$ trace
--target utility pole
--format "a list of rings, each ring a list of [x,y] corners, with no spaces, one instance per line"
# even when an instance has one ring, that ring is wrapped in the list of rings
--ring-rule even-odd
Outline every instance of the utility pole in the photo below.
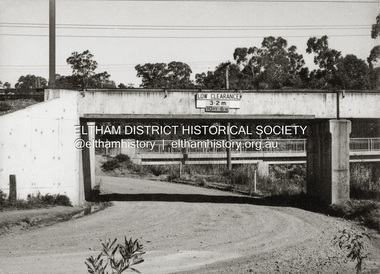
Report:
[[[228,170],[232,170],[231,152],[231,147],[228,147],[228,144],[226,148],[227,156],[227,168]],[[226,75],[225,73],[226,81],[226,89],[229,90],[229,65],[230,65],[229,63],[226,67]],[[227,143],[230,143],[231,141],[230,127],[231,125],[229,121],[227,124],[227,131],[228,129],[227,138]]]
[[[55,72],[56,66],[56,32],[55,34],[56,26],[56,21],[55,14],[56,16],[55,7],[55,0],[49,0],[49,84],[49,88],[54,88],[56,87],[55,78],[56,70]]]

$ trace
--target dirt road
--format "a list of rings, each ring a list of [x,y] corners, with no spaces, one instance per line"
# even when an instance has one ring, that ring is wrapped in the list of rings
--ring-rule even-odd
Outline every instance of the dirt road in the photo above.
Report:
[[[222,202],[209,202],[191,203],[180,201],[173,202],[151,201],[132,201],[127,202],[115,202],[114,206],[89,216],[51,226],[25,232],[5,235],[0,237],[0,273],[87,273],[84,262],[87,257],[98,254],[101,246],[101,242],[109,238],[117,238],[121,240],[125,236],[139,239],[147,252],[144,256],[145,262],[135,267],[144,274],[153,273],[304,273],[354,273],[354,263],[344,263],[344,255],[333,246],[331,241],[337,231],[350,226],[348,222],[295,208],[274,207]],[[231,195],[221,191],[168,183],[126,178],[102,177],[102,188],[109,193],[135,193],[196,194],[213,197]],[[380,273],[380,252],[371,246],[369,250],[373,255],[367,260],[366,272]]]

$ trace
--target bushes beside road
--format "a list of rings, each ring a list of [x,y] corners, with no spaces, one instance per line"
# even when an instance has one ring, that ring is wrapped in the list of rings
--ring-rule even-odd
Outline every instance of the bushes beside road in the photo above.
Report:
[[[43,195],[39,193],[35,195],[29,194],[26,200],[19,199],[14,202],[10,202],[7,196],[4,192],[0,190],[0,210],[7,209],[13,209],[11,208],[19,209],[23,209],[42,208],[52,206],[72,206],[70,199],[65,195],[57,194],[51,195],[53,194],[47,194]]]

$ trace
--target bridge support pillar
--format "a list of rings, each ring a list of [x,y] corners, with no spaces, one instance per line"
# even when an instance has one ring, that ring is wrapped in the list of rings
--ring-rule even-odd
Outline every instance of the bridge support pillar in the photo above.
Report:
[[[91,200],[92,196],[92,189],[95,183],[95,149],[93,141],[95,138],[95,122],[81,122],[81,128],[86,129],[81,133],[81,138],[86,144],[88,141],[92,142],[92,145],[88,146],[85,145],[82,149],[82,158],[83,174],[84,190],[85,200]]]
[[[349,167],[349,135],[351,131],[351,122],[347,120],[328,120],[330,121],[317,122],[309,127],[309,134],[307,146],[307,193],[311,196],[318,197],[324,204],[332,204],[343,201],[349,200],[349,182],[350,178]]]
[[[90,169],[91,175],[91,186],[92,188],[96,185],[95,178],[95,143],[94,145],[95,139],[95,127],[96,123],[94,122],[87,122],[87,126],[89,130],[88,133],[89,141],[93,142],[92,143],[92,144],[89,148]]]

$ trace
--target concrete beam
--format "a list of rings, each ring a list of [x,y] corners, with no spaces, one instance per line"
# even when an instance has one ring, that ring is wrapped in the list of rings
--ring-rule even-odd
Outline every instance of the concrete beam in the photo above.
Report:
[[[152,115],[155,119],[167,118],[161,116],[172,115],[173,120],[180,116],[187,118],[193,117],[203,119],[241,119],[245,116],[249,119],[303,119],[310,119],[312,115],[316,119],[337,119],[337,115],[344,119],[359,118],[367,119],[380,117],[380,110],[377,103],[380,98],[380,92],[346,92],[343,100],[338,92],[326,91],[322,92],[293,90],[289,91],[246,91],[241,93],[240,99],[226,112],[209,112],[198,104],[197,94],[200,90],[142,90],[136,89],[126,91],[115,89],[111,90],[86,91],[85,96],[80,98],[78,108],[80,117],[90,114],[89,118],[101,118],[110,119],[114,118],[128,119],[128,116],[119,116],[134,114],[144,119],[143,115]],[[366,108],[358,108],[358,101]],[[209,91],[214,93],[219,91]]]
[[[156,120],[185,120],[183,119],[192,120],[224,120],[228,121],[233,120],[250,120],[248,121],[257,120],[311,120],[315,119],[315,115],[241,115],[237,116],[233,114],[211,115],[207,116],[203,114],[138,114],[104,114],[90,113],[86,113],[82,115],[84,119],[95,120],[93,119],[107,121],[116,119],[117,120],[143,120],[147,121]]]

